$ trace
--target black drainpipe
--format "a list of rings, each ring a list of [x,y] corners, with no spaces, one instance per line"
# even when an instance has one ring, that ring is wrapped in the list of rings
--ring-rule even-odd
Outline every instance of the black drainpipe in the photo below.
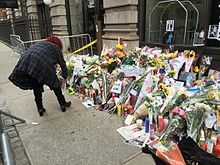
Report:
[[[67,26],[69,35],[72,35],[71,21],[70,13],[70,9],[69,0],[65,0],[66,15],[67,21]]]

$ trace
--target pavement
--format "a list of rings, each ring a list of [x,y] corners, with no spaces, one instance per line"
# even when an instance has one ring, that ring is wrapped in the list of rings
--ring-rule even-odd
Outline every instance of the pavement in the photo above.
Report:
[[[9,74],[11,73],[16,63],[19,58],[19,54],[13,54],[13,50],[1,43],[0,44],[0,101],[5,104],[10,113],[26,120],[26,123],[17,125],[14,131],[18,134],[13,138],[20,139],[19,146],[24,151],[16,151],[16,147],[12,146],[16,156],[16,152],[23,153],[16,157],[17,164],[24,165],[28,164],[37,165],[116,165],[120,164],[131,165],[140,165],[144,164],[153,165],[155,164],[150,155],[141,153],[141,149],[133,146],[127,145],[123,143],[124,139],[117,133],[116,129],[122,126],[122,121],[115,115],[111,116],[106,112],[102,112],[98,111],[93,108],[87,109],[81,104],[81,100],[73,96],[65,96],[67,101],[72,101],[72,105],[64,114],[60,109],[54,93],[46,88],[43,97],[44,106],[47,111],[43,117],[39,117],[31,90],[22,90],[13,85],[8,79]]]

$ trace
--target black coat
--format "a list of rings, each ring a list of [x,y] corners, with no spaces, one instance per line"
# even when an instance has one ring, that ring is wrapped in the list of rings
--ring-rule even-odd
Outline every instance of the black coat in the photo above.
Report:
[[[64,60],[62,52],[60,50],[57,45],[50,42],[45,41],[37,43],[30,48],[22,55],[10,76],[9,75],[9,80],[17,86],[22,89],[33,89],[34,87],[33,80],[38,83],[41,84],[45,84],[51,88],[56,88],[60,86],[59,80],[58,79],[56,75],[56,70],[55,65],[58,64],[61,66],[63,78],[67,79],[67,71],[66,64]]]

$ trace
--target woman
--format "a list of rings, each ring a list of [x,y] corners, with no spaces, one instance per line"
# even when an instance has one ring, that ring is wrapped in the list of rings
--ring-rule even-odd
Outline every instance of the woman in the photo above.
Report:
[[[39,42],[34,45],[30,48],[22,55],[10,76],[9,75],[9,80],[14,84],[20,88],[25,90],[29,89],[33,89],[34,96],[38,111],[40,116],[43,116],[43,114],[46,110],[43,106],[42,98],[43,86],[44,84],[50,87],[54,92],[60,105],[62,111],[65,112],[67,107],[71,107],[71,102],[66,102],[61,90],[60,83],[57,77],[55,65],[58,64],[61,66],[62,72],[62,76],[65,80],[67,77],[67,71],[66,64],[64,60],[63,55],[61,51],[63,47],[60,39],[53,36],[46,39],[46,41]]]

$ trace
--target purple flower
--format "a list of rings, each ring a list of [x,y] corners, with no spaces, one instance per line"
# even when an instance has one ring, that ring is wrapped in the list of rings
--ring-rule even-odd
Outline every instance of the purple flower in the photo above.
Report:
[[[164,68],[160,68],[159,71],[160,74],[165,74],[166,72]]]

